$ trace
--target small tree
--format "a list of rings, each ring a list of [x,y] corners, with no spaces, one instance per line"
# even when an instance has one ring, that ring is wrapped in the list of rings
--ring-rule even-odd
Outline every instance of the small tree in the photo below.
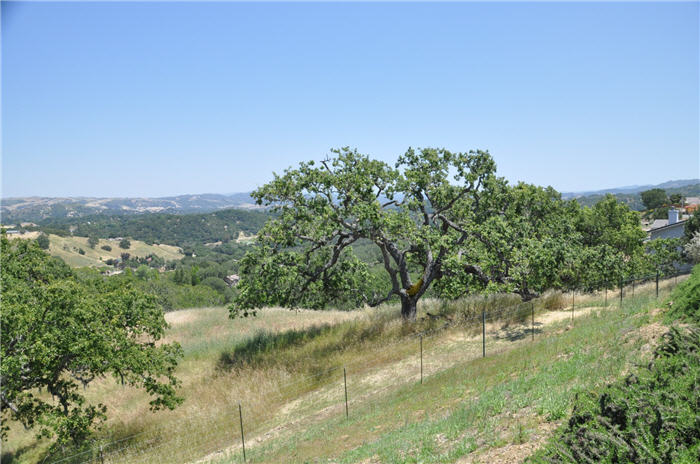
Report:
[[[112,251],[112,247],[109,245],[104,245],[100,247],[102,248],[101,249],[109,252]]]
[[[684,246],[684,250],[686,254],[690,259],[694,263],[700,263],[700,231],[697,231],[691,239]]]
[[[672,274],[675,270],[675,266],[681,261],[681,248],[679,239],[656,239],[646,242],[646,268],[647,272],[659,272],[662,274]]]
[[[641,192],[640,196],[645,207],[648,210],[656,209],[667,204],[668,200],[665,190],[657,188]]]
[[[669,200],[672,205],[675,205],[682,206],[683,197],[680,193],[676,193],[669,196]]]
[[[700,207],[694,211],[693,215],[687,220],[684,229],[684,234],[683,241],[686,242],[690,241],[694,236],[696,232],[700,231]]]
[[[0,320],[3,330],[0,346],[0,402],[2,413],[2,436],[8,431],[10,418],[38,431],[41,437],[57,436],[59,444],[82,441],[89,435],[90,427],[105,418],[106,406],[89,404],[79,388],[107,375],[112,376],[126,384],[145,389],[153,398],[150,404],[153,409],[173,408],[182,401],[176,394],[177,381],[173,374],[182,350],[177,344],[159,343],[167,326],[162,310],[152,297],[115,281],[106,282],[99,278],[84,283],[61,261],[51,257],[32,243],[20,240],[10,242],[2,236],[0,279],[3,300]],[[52,399],[36,393],[42,389],[49,393]]]
[[[45,250],[49,249],[50,243],[50,241],[48,235],[42,232],[37,238],[36,241],[38,245],[41,249]]]
[[[93,249],[99,244],[99,238],[95,236],[90,236],[87,241],[88,245]]]
[[[125,239],[120,240],[119,245],[120,248],[125,249],[129,249],[131,245],[131,243],[128,239],[124,238]]]

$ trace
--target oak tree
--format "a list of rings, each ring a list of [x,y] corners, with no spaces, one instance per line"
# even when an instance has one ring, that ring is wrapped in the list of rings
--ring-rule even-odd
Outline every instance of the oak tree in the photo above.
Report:
[[[258,204],[268,206],[276,215],[259,231],[257,247],[241,261],[242,278],[238,285],[239,292],[230,308],[232,317],[268,305],[319,307],[338,301],[375,305],[397,297],[401,303],[401,314],[406,319],[415,319],[417,301],[438,281],[441,293],[454,294],[470,288],[513,291],[527,299],[559,278],[559,271],[568,255],[565,248],[567,227],[561,224],[557,213],[565,208],[556,192],[525,185],[512,187],[496,175],[496,166],[488,152],[479,150],[456,154],[444,149],[409,149],[393,167],[347,148],[333,150],[334,157],[319,162],[303,162],[295,169],[289,169],[252,193]],[[367,266],[354,255],[352,246],[359,243],[371,243],[378,249],[389,286],[379,294],[373,291]]]
[[[145,389],[153,398],[150,402],[152,409],[173,408],[182,401],[175,392],[178,382],[173,374],[182,350],[177,344],[159,343],[167,326],[161,308],[155,303],[155,298],[116,281],[99,278],[89,282],[80,281],[63,262],[46,254],[34,242],[21,240],[10,241],[3,235],[1,246],[2,268],[0,272],[0,283],[2,287],[0,388],[0,402],[2,413],[2,435],[6,433],[13,420],[37,431],[40,436],[57,436],[57,443],[80,442],[89,435],[91,426],[105,417],[106,407],[101,404],[89,404],[79,388],[105,376],[112,376],[122,383]]]

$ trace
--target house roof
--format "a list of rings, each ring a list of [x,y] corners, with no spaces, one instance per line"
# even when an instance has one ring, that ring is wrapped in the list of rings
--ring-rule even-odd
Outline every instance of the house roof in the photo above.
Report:
[[[686,220],[682,220],[670,225],[667,224],[668,220],[655,220],[653,224],[652,223],[652,228],[647,232],[656,232],[660,230],[673,229],[671,228],[683,227],[685,226]],[[665,224],[658,227],[654,227],[657,222],[661,222],[665,223]]]

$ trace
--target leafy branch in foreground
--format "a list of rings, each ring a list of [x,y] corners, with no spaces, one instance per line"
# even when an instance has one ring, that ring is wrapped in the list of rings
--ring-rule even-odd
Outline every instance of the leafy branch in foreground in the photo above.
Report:
[[[162,338],[167,325],[162,312],[152,297],[130,287],[98,280],[89,285],[77,281],[69,268],[62,262],[46,254],[34,242],[23,240],[9,240],[3,235],[1,239],[2,266],[0,277],[2,288],[0,394],[3,421],[2,430],[3,437],[10,428],[8,419],[18,421],[28,428],[37,428],[39,436],[51,437],[56,435],[58,444],[83,441],[89,434],[92,426],[105,418],[106,406],[88,404],[78,388],[110,374],[123,383],[144,389],[153,396],[151,409],[173,408],[183,400],[175,394],[179,383],[173,374],[182,350],[177,344],[156,343]]]

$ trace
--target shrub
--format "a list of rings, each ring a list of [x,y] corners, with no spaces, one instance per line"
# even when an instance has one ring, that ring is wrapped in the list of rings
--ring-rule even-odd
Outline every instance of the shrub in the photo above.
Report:
[[[566,463],[574,462],[619,463],[685,463],[696,462],[700,446],[700,434],[696,407],[700,402],[700,391],[697,387],[697,379],[700,374],[700,329],[692,327],[684,329],[672,328],[655,352],[654,360],[648,367],[628,376],[625,380],[609,385],[603,389],[602,394],[592,392],[576,396],[573,412],[567,424],[544,449],[526,462]]]
[[[119,242],[119,247],[123,249],[129,249],[131,244],[129,240],[125,238]]]
[[[543,308],[547,310],[557,310],[565,308],[568,306],[568,300],[564,296],[561,291],[552,291],[554,292],[549,292],[542,296],[541,300]]]
[[[112,247],[108,245],[105,245],[101,246],[101,248],[102,249],[109,252],[112,251]]]
[[[696,231],[692,238],[684,246],[684,250],[686,254],[692,262],[696,263],[700,263],[700,231]]]
[[[673,319],[677,319],[690,320],[700,324],[700,265],[696,265],[693,269],[691,275],[688,279],[677,286],[672,293],[671,298],[671,309],[666,317]]]
[[[80,255],[85,255],[85,250],[81,248],[80,249],[79,247],[78,252]]]

